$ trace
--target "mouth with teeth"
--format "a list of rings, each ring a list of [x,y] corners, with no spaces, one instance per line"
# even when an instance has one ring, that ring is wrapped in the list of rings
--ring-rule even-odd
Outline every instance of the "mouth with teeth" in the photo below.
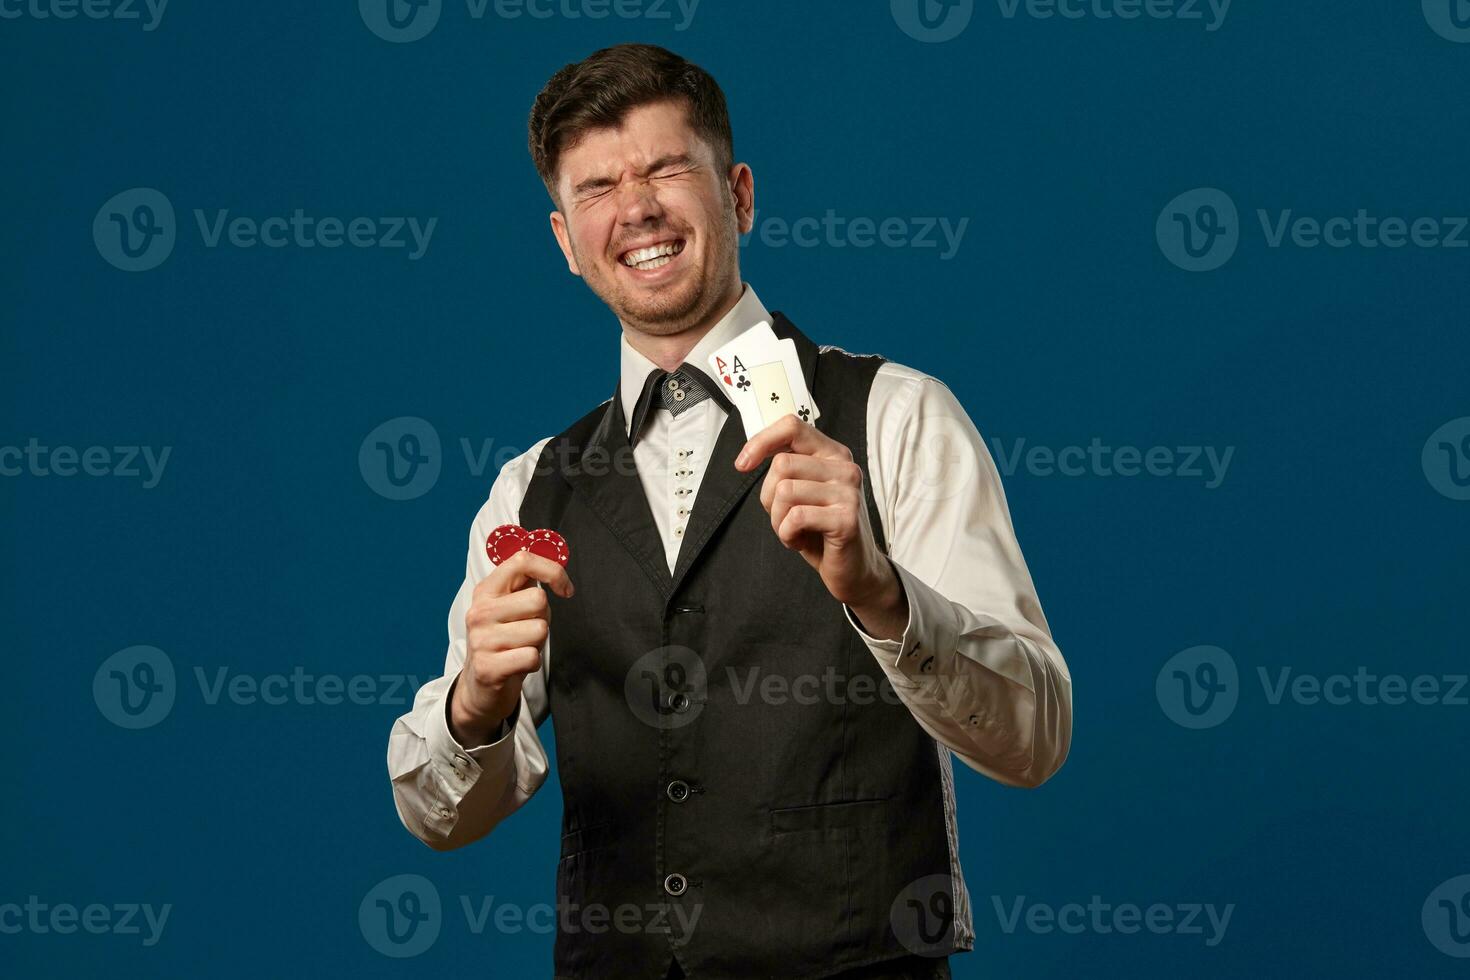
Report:
[[[652,245],[628,250],[620,256],[619,262],[628,268],[641,272],[653,272],[670,264],[685,249],[685,239],[673,239]]]

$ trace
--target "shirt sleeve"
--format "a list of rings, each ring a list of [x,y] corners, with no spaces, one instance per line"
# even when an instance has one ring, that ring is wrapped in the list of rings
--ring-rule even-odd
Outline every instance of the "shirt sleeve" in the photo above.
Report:
[[[519,704],[501,727],[498,739],[469,751],[460,746],[450,731],[447,714],[451,693],[466,657],[465,619],[476,585],[493,569],[484,545],[492,528],[517,521],[521,502],[546,439],[535,446],[503,467],[470,530],[465,576],[452,603],[448,619],[448,644],[443,675],[421,686],[410,711],[397,719],[390,733],[387,761],[397,811],[406,829],[435,850],[450,850],[477,841],[530,799],[547,779],[548,757],[536,731],[548,713],[547,686],[551,631],[541,649],[541,669],[525,677]]]
[[[947,385],[912,369],[888,362],[875,377],[868,408],[869,475],[892,561],[908,600],[910,618],[900,640],[879,639],[866,634],[850,608],[845,613],[918,723],[974,770],[1009,785],[1035,788],[1060,769],[1070,747],[1072,710],[1070,672],[1052,636],[1014,532],[998,472],[978,431]]]

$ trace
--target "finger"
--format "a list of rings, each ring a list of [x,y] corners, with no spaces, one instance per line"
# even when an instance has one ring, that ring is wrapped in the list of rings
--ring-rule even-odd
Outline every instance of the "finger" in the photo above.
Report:
[[[549,620],[550,616],[549,602],[546,590],[535,584],[496,599],[490,604],[488,622],[504,623],[536,618]]]
[[[788,478],[825,481],[857,487],[862,485],[862,469],[855,463],[784,452],[775,455],[762,483],[761,502],[769,512],[777,483]]]
[[[789,448],[793,452],[836,459],[850,459],[851,455],[847,447],[817,430],[814,426],[800,421],[796,416],[787,414],[760,431],[748,441],[737,456],[735,465],[738,471],[747,471],[754,468],[773,453]]]
[[[846,511],[843,507],[799,505],[789,509],[777,529],[777,534],[781,541],[789,547],[796,547],[804,534],[812,533],[824,535],[841,533],[847,525]]]
[[[531,674],[541,668],[540,648],[528,645],[511,648],[496,653],[497,668],[504,672],[503,676]]]
[[[783,479],[776,484],[772,504],[769,509],[773,531],[779,528],[782,521],[792,507],[804,505],[823,506],[845,504],[851,501],[852,488],[831,483],[816,481]]]
[[[545,619],[526,619],[516,621],[478,627],[470,631],[467,639],[473,648],[498,652],[521,646],[530,646],[539,647],[546,638],[549,626]]]
[[[491,596],[503,596],[520,589],[530,582],[537,581],[545,583],[561,597],[568,598],[574,594],[574,589],[565,569],[555,560],[526,551],[516,553],[496,567],[477,587],[477,592],[483,590],[484,594]]]

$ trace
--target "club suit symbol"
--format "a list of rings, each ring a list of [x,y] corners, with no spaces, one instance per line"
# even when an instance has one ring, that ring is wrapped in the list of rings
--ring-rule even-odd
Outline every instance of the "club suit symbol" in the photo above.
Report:
[[[103,661],[94,675],[93,686],[94,700],[103,716],[120,727],[135,730],[149,728],[164,720],[171,711],[176,697],[176,681],[174,668],[170,659],[163,651],[151,646],[134,646],[116,652]]]
[[[936,957],[948,955],[954,947],[957,912],[954,878],[946,874],[935,874],[916,880],[906,887],[890,906],[890,926],[901,944],[912,953],[922,956]]]
[[[428,35],[438,23],[442,10],[442,0],[359,0],[359,12],[364,23],[376,36],[393,43],[406,43],[419,40]]]
[[[1421,923],[1427,938],[1443,954],[1458,958],[1470,958],[1470,874],[1450,878],[1432,890],[1421,909]]]
[[[406,958],[420,955],[434,944],[440,932],[442,921],[442,903],[437,889],[429,879],[417,874],[402,874],[386,878],[368,892],[359,907],[359,925],[363,936],[370,946],[383,955],[395,958]]]
[[[951,40],[964,31],[973,16],[975,0],[891,0],[891,13],[898,26],[911,37],[922,42],[937,43]]]
[[[1443,38],[1458,43],[1470,43],[1470,0],[1422,0],[1423,12],[1426,20],[1432,29]]]
[[[175,246],[177,233],[174,210],[167,197],[155,189],[139,187],[127,190],[113,196],[101,207],[94,218],[93,231],[94,242],[101,256],[113,266],[127,272],[141,272],[155,268],[168,258]]]
[[[1211,271],[1224,265],[1234,254],[1239,244],[1240,234],[1238,214],[1235,204],[1227,194],[1215,188],[1198,188],[1176,196],[1161,212],[1156,223],[1156,237],[1160,248],[1167,259],[1179,268],[1193,272]]]
[[[1470,500],[1470,417],[1463,417],[1446,422],[1428,438],[1421,452],[1421,466],[1430,485],[1443,496],[1455,500]]]
[[[1236,664],[1228,652],[1215,646],[1197,646],[1178,652],[1164,664],[1156,677],[1156,697],[1164,714],[1181,727],[1193,729],[1212,728],[1224,722],[1233,712],[1239,699],[1239,679]]]
[[[385,498],[395,500],[413,499],[427,493],[436,483],[442,469],[442,457],[440,441],[437,431],[428,421],[417,417],[400,417],[384,422],[369,433],[360,446],[359,467],[364,480],[370,488]]]

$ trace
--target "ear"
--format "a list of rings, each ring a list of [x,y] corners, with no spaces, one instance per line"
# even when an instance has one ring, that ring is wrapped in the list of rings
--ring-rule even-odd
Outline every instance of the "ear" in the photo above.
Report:
[[[754,201],[753,172],[747,164],[739,163],[732,167],[729,174],[729,181],[734,199],[739,234],[747,234],[752,230],[754,221]]]
[[[574,275],[580,277],[581,273],[570,243],[570,238],[564,215],[559,211],[552,211],[549,216],[553,233],[563,253],[570,272]]]

